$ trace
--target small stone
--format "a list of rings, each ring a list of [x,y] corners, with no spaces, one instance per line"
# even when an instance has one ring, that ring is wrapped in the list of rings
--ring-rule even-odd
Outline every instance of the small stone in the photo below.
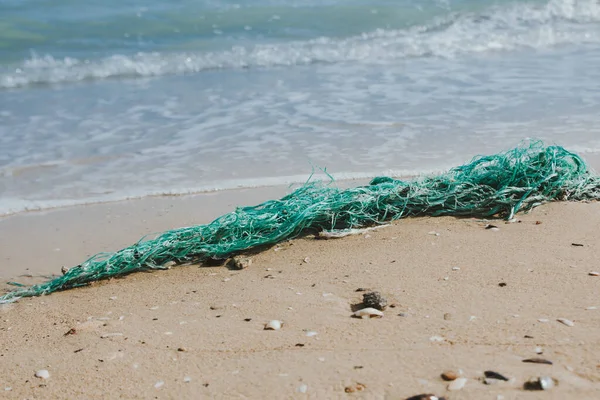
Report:
[[[35,374],[36,377],[43,379],[49,379],[50,375],[48,370],[42,369],[43,370],[38,370]]]
[[[543,349],[540,347],[536,347],[535,349],[535,353],[538,354],[543,354]]]
[[[445,313],[443,317],[444,320],[451,320],[452,318],[452,314],[450,313]]]
[[[318,333],[314,331],[307,331],[306,334],[307,337],[313,337],[317,335]]]
[[[495,231],[499,231],[499,228],[497,226],[490,224],[489,224],[485,226],[485,229],[488,230]]]
[[[590,274],[588,275],[593,276],[600,276],[600,272],[593,271],[588,273]]]
[[[572,327],[574,326],[574,322],[568,319],[564,318],[558,318],[557,321],[567,326]]]
[[[457,378],[448,385],[447,389],[451,391],[457,391],[463,389],[465,385],[467,382],[467,378]]]
[[[164,381],[159,381],[153,386],[157,389],[158,389],[164,385]]]
[[[184,377],[183,381],[184,383],[188,383],[191,382],[192,378],[191,380],[191,377],[186,377],[188,376]]]
[[[459,271],[460,269],[460,267],[453,267],[452,270],[455,271]]]
[[[591,307],[587,307],[586,310],[595,310],[599,307],[593,306],[589,306]]]
[[[507,381],[510,380],[501,374],[494,371],[489,370],[484,372],[485,377],[491,379],[498,380]]]
[[[245,269],[251,266],[252,264],[252,259],[248,257],[238,256],[234,256],[231,263],[234,269],[240,270]]]
[[[443,342],[444,340],[444,338],[440,336],[432,336],[428,339],[432,342]]]
[[[552,361],[547,360],[542,358],[528,358],[530,359],[526,359],[522,360],[522,362],[529,363],[544,364],[551,365],[553,364]]]
[[[544,319],[540,318],[542,319],[538,319],[538,322],[542,323],[546,323],[550,321],[548,319]]]
[[[365,308],[374,308],[378,310],[383,311],[387,306],[387,300],[383,297],[382,297],[380,293],[375,291],[363,294],[363,304]]]
[[[413,396],[412,396],[406,399],[407,400],[445,400],[445,398],[443,397],[439,397],[435,395],[431,394],[421,394]]]
[[[188,350],[184,347],[180,347],[176,350],[178,351],[181,352],[185,352]]]
[[[61,273],[64,275],[68,273],[66,272],[68,272],[70,268],[66,267],[67,266],[62,266],[61,269]]]
[[[502,282],[497,285],[500,287],[506,287],[507,285],[507,283],[503,282]]]
[[[446,381],[453,381],[459,378],[459,374],[454,371],[448,370],[450,371],[445,371],[441,374],[441,378]]]
[[[309,257],[305,257],[303,260],[304,263],[308,263],[310,262],[310,258]]]

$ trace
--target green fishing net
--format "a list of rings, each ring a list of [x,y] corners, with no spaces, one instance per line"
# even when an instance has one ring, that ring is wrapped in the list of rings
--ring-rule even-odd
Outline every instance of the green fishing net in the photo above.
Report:
[[[327,231],[366,227],[410,216],[461,216],[511,218],[519,211],[526,211],[545,202],[556,200],[597,200],[600,196],[600,177],[591,172],[579,156],[558,146],[545,146],[538,141],[526,143],[509,151],[493,155],[477,157],[467,164],[456,167],[443,174],[423,177],[406,181],[383,177],[374,178],[369,185],[346,189],[340,189],[331,184],[310,182],[278,200],[268,201],[253,207],[243,207],[222,216],[208,224],[169,230],[153,238],[144,238],[131,246],[113,253],[101,253],[68,270],[64,275],[41,284],[19,288],[0,297],[0,303],[12,302],[21,297],[43,295],[84,285],[88,283],[137,271],[166,268],[171,263],[197,263],[212,259],[224,259],[245,251],[271,245],[307,234]]]

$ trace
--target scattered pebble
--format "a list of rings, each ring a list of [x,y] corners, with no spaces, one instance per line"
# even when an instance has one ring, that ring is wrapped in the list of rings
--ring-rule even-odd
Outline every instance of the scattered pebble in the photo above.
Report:
[[[231,264],[234,269],[240,270],[245,269],[251,266],[252,264],[252,259],[248,257],[240,256],[234,256],[232,259]]]
[[[450,371],[445,371],[441,374],[441,378],[446,381],[453,381],[459,378],[459,374],[457,372],[449,370]]]
[[[489,224],[485,226],[485,229],[488,230],[495,231],[499,231],[499,228],[497,226],[490,224]]]
[[[278,320],[271,320],[265,325],[264,330],[277,330],[281,329],[282,325],[282,322]]]
[[[593,271],[588,273],[590,274],[588,275],[593,276],[600,276],[600,272]]]
[[[372,292],[364,293],[363,296],[363,303],[364,307],[369,308],[374,308],[383,311],[387,306],[387,301],[377,290]]]
[[[176,350],[178,351],[181,352],[185,352],[188,350],[184,347],[180,347]]]
[[[310,258],[309,257],[305,257],[303,260],[304,263],[308,263],[310,262]]]
[[[509,379],[504,376],[501,374],[494,371],[489,370],[484,372],[485,377],[488,378],[496,380],[508,381]]]
[[[455,391],[463,389],[467,382],[467,378],[457,378],[448,385],[447,389],[451,391]]]
[[[537,358],[531,358],[522,360],[522,362],[529,363],[544,364],[551,365],[553,364],[552,361],[547,360],[542,358]]]
[[[367,386],[361,383],[357,383],[354,385],[346,386],[344,390],[347,393],[351,393],[363,391],[366,387]]]
[[[460,267],[453,267],[452,270],[455,271],[459,271],[460,269]]]
[[[191,377],[185,376],[187,377],[184,377],[183,381],[184,383],[188,383],[191,382]]]
[[[113,300],[117,300],[117,296],[112,296],[108,299]]]
[[[164,385],[164,381],[159,381],[153,386],[157,389],[158,389]]]
[[[567,326],[572,327],[574,326],[574,322],[568,319],[564,318],[558,318],[557,321]]]
[[[35,374],[36,377],[43,379],[49,379],[50,375],[48,370],[42,369],[43,370],[38,370]]]
[[[445,398],[436,396],[432,394],[421,394],[413,396],[412,396],[406,399],[407,400],[445,400]]]
[[[524,385],[524,390],[548,390],[552,389],[555,385],[555,381],[551,377],[545,376],[534,378],[527,381]]]
[[[502,282],[497,285],[500,287],[506,287],[507,285],[507,283],[503,282]]]
[[[123,333],[105,333],[107,334],[102,334],[100,337],[104,339],[104,338],[108,338],[113,337],[123,336]]]
[[[440,233],[439,233],[435,231],[431,231],[427,233],[430,235],[436,236],[440,236]]]
[[[374,308],[368,307],[370,308],[365,308],[354,312],[353,316],[359,318],[365,319],[372,318],[380,318],[384,316],[383,312]]]
[[[538,354],[543,354],[543,349],[540,347],[536,347],[535,349],[535,353]]]
[[[452,314],[450,313],[445,313],[443,317],[444,320],[451,320],[452,318]]]

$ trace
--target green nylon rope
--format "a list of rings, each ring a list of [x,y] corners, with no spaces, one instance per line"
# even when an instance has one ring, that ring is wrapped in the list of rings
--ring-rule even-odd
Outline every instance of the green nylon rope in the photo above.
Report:
[[[597,200],[600,196],[600,177],[592,173],[579,156],[558,146],[544,146],[539,140],[522,145],[507,152],[474,158],[470,163],[454,168],[443,174],[405,181],[384,177],[374,178],[369,185],[346,189],[318,183],[309,183],[280,199],[266,202],[256,206],[239,208],[207,224],[167,231],[152,239],[143,238],[135,244],[114,253],[101,253],[68,270],[64,275],[41,284],[17,289],[0,297],[0,303],[8,303],[22,297],[43,295],[84,285],[88,283],[137,271],[166,268],[165,264],[172,262],[181,263],[200,262],[210,259],[224,259],[244,251],[274,244],[312,232],[363,227],[411,216],[462,216],[511,218],[519,211],[526,211],[545,202],[556,200]]]

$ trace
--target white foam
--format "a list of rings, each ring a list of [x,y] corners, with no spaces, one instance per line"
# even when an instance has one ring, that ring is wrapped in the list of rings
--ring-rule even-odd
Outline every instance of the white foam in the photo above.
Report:
[[[222,183],[191,188],[176,188],[164,190],[149,190],[137,189],[131,192],[123,192],[94,196],[89,196],[79,199],[55,199],[35,200],[15,198],[3,198],[0,202],[0,218],[24,212],[44,211],[59,208],[141,199],[147,197],[194,195],[229,190],[252,189],[292,185],[300,185],[309,181],[316,182],[330,183],[333,178],[337,182],[345,182],[371,179],[377,176],[404,177],[413,177],[441,173],[443,169],[433,169],[429,170],[387,170],[379,172],[357,172],[335,173],[330,176],[322,173],[316,173],[312,175],[298,175],[278,177],[271,177],[224,181]]]
[[[600,4],[595,0],[553,0],[543,5],[525,4],[515,4],[489,9],[479,14],[471,13],[452,15],[432,21],[428,24],[407,29],[393,30],[382,29],[349,38],[323,38],[279,44],[259,44],[252,47],[234,47],[229,50],[209,52],[160,53],[140,53],[133,55],[115,55],[98,60],[82,60],[68,57],[60,59],[49,55],[32,57],[16,69],[0,72],[0,88],[13,88],[39,84],[51,84],[110,78],[139,77],[192,73],[214,69],[301,65],[315,63],[363,62],[383,62],[422,56],[453,57],[463,54],[481,53],[529,48],[540,49],[558,45],[571,44],[600,43]]]

